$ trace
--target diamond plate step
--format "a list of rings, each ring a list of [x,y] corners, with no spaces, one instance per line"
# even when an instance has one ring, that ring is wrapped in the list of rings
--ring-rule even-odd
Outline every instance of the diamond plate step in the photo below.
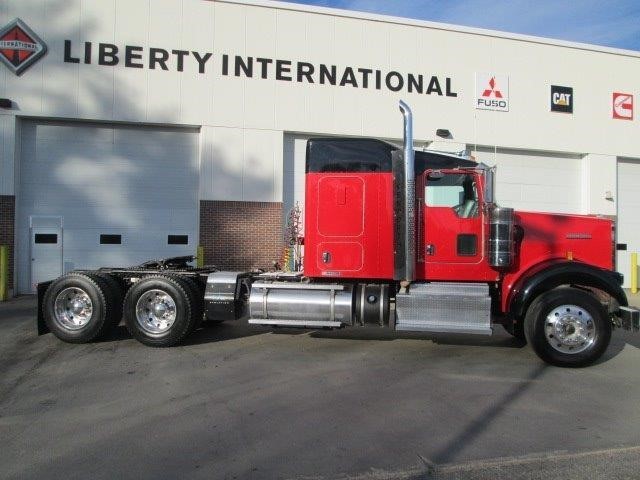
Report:
[[[423,284],[411,284],[408,293],[401,293],[396,295],[396,330],[403,331],[421,331],[467,333],[492,335],[491,320],[491,298],[489,294],[489,288],[488,284],[435,282]]]

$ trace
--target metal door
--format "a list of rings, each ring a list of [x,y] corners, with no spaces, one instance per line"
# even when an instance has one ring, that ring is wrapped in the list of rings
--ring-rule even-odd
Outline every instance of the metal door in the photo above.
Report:
[[[49,280],[56,278],[62,274],[63,256],[63,252],[62,217],[55,216],[30,216],[30,258],[31,262],[30,275],[30,282],[31,292],[35,294],[37,283]]]

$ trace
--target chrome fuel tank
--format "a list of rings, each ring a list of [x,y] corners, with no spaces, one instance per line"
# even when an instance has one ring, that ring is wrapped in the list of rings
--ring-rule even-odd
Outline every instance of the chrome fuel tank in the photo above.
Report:
[[[302,327],[304,322],[313,322],[309,325],[318,326],[320,322],[327,322],[340,325],[351,325],[353,321],[353,288],[349,285],[325,284],[310,284],[283,282],[253,282],[251,289],[249,304],[251,320],[272,320],[271,324],[278,324],[278,320],[298,322]],[[265,322],[250,322],[254,323],[267,323]]]

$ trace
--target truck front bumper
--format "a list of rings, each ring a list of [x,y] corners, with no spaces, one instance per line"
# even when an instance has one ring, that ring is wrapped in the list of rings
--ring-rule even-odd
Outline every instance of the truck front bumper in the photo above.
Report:
[[[633,307],[621,306],[617,315],[619,322],[618,326],[626,330],[633,331],[640,331],[640,310]]]

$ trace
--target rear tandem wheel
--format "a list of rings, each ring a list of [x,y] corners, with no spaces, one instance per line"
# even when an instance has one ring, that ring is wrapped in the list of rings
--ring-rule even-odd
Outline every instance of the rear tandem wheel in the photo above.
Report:
[[[179,276],[158,274],[144,277],[133,285],[126,294],[124,301],[124,317],[127,328],[133,337],[145,345],[156,347],[166,347],[178,344],[195,328],[201,311],[200,302],[189,283]]]
[[[106,334],[120,317],[121,310],[119,300],[105,279],[95,274],[83,272],[71,272],[53,281],[46,291],[42,306],[44,319],[49,330],[59,339],[71,343],[86,343],[102,337]]]

